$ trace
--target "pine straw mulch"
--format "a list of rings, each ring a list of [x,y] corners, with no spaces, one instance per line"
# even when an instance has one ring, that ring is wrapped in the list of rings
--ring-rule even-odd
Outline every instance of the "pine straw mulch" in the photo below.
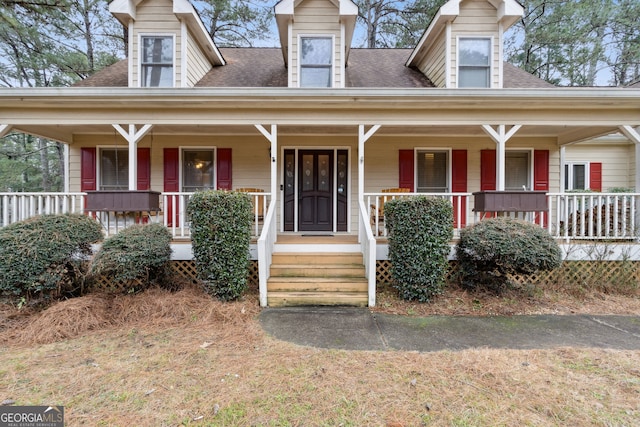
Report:
[[[232,303],[223,303],[207,295],[202,288],[192,285],[187,285],[177,292],[156,288],[134,295],[115,295],[103,293],[96,293],[57,302],[40,312],[34,309],[19,310],[7,304],[0,305],[0,344],[7,343],[26,345],[51,343],[84,335],[91,332],[131,327],[147,329],[170,327],[199,326],[216,325],[216,329],[230,329],[219,326],[232,325],[237,326],[255,318],[259,311],[256,292],[250,292],[242,300]]]

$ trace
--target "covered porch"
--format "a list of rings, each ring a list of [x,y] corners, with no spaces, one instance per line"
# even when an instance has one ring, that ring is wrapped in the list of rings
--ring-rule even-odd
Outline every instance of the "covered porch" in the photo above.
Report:
[[[169,228],[176,241],[190,239],[189,221],[185,209],[193,192],[188,190],[185,158],[210,150],[216,173],[206,187],[246,191],[254,201],[253,254],[258,263],[261,303],[267,305],[267,286],[278,242],[284,234],[340,234],[356,236],[367,279],[368,305],[375,305],[375,260],[384,258],[387,232],[382,211],[388,198],[422,195],[448,198],[454,207],[456,232],[490,214],[518,215],[548,229],[551,234],[562,241],[610,240],[636,242],[638,223],[637,193],[564,193],[564,151],[566,146],[601,135],[622,131],[633,143],[639,144],[640,96],[636,91],[604,90],[433,90],[338,89],[316,90],[260,89],[147,90],[79,88],[73,91],[42,89],[26,91],[0,91],[11,102],[0,108],[0,132],[21,131],[67,143],[67,175],[63,194],[0,194],[2,226],[29,216],[51,212],[79,212],[93,214],[110,234],[133,222],[158,221]],[[91,191],[101,192],[99,156],[100,151],[126,154],[127,165],[124,191],[140,191],[142,182],[159,196],[157,211],[91,210],[86,201]],[[476,193],[486,191],[481,162],[492,157],[492,192],[509,190],[507,161],[510,148],[525,153],[528,164],[526,191],[544,192],[545,207],[537,210],[476,210]],[[437,188],[420,182],[421,155],[443,160],[445,184]],[[538,159],[545,159],[544,180],[532,169]],[[382,192],[392,188],[410,188],[406,193]],[[92,173],[82,165],[94,161]],[[323,171],[332,179],[322,184]],[[313,181],[304,181],[307,170]],[[168,165],[172,157],[176,166]]]

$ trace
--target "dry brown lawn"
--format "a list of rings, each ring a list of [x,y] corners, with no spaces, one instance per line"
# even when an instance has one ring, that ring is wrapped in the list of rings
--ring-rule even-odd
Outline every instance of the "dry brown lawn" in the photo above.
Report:
[[[372,352],[327,350],[297,346],[266,336],[256,319],[259,312],[255,291],[241,301],[224,304],[211,299],[196,288],[188,287],[176,293],[154,290],[138,295],[114,297],[93,295],[57,303],[43,312],[26,313],[5,305],[0,311],[0,401],[10,400],[19,405],[63,404],[68,426],[383,426],[640,426],[640,351],[565,348],[553,350],[500,350],[478,349],[455,352]],[[474,295],[452,288],[430,305],[398,302],[386,288],[378,298],[379,310],[407,314],[571,313],[575,312],[640,314],[640,301],[636,296],[582,295],[582,300],[566,295],[540,293],[523,300],[515,295]]]

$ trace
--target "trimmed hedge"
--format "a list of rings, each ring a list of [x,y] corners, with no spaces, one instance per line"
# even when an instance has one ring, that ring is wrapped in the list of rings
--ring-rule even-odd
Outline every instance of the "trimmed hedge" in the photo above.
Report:
[[[445,285],[445,278],[448,267],[448,256],[450,252],[450,241],[453,235],[453,211],[451,203],[447,199],[420,196],[405,198],[400,198],[387,202],[384,207],[386,224],[389,231],[389,259],[391,263],[391,273],[395,287],[398,291],[401,298],[408,300],[429,301],[433,296],[441,293]]]
[[[127,293],[134,292],[147,288],[153,284],[163,285],[166,279],[168,264],[171,257],[171,235],[167,228],[160,224],[151,224],[147,225],[133,225],[106,239],[94,258],[91,265],[91,276],[107,276],[115,283],[123,285],[115,288]]]
[[[484,220],[461,231],[460,240],[456,248],[460,280],[462,285],[471,289],[482,287],[496,291],[503,290],[508,283],[508,276],[512,274],[529,274],[545,270],[553,270],[561,265],[561,252],[557,243],[544,228],[531,223],[506,217],[498,217]]]
[[[202,191],[194,194],[189,201],[187,212],[191,221],[192,248],[196,267],[199,278],[204,282],[208,292],[223,301],[238,299],[247,288],[247,280],[250,257],[249,252],[251,238],[252,204],[249,195],[237,192],[215,191]]]
[[[91,245],[102,240],[103,236],[100,224],[92,218],[84,215],[68,214],[66,215],[45,215],[31,218],[0,229],[0,293],[29,299],[36,297],[57,297],[66,292],[73,292],[76,287],[83,286],[87,271],[86,262],[92,254]]]

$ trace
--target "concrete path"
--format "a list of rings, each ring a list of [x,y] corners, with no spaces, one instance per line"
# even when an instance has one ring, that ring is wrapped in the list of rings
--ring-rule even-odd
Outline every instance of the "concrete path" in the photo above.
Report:
[[[365,308],[327,307],[293,307],[289,308],[267,308],[261,312],[259,319],[266,332],[278,339],[302,345],[315,347],[354,350],[400,350],[424,352],[446,350],[454,351],[475,348],[544,349],[563,347],[584,347],[640,350],[640,316],[602,316],[584,315],[558,316],[552,315],[477,317],[452,317],[446,316],[412,317],[374,313]]]

